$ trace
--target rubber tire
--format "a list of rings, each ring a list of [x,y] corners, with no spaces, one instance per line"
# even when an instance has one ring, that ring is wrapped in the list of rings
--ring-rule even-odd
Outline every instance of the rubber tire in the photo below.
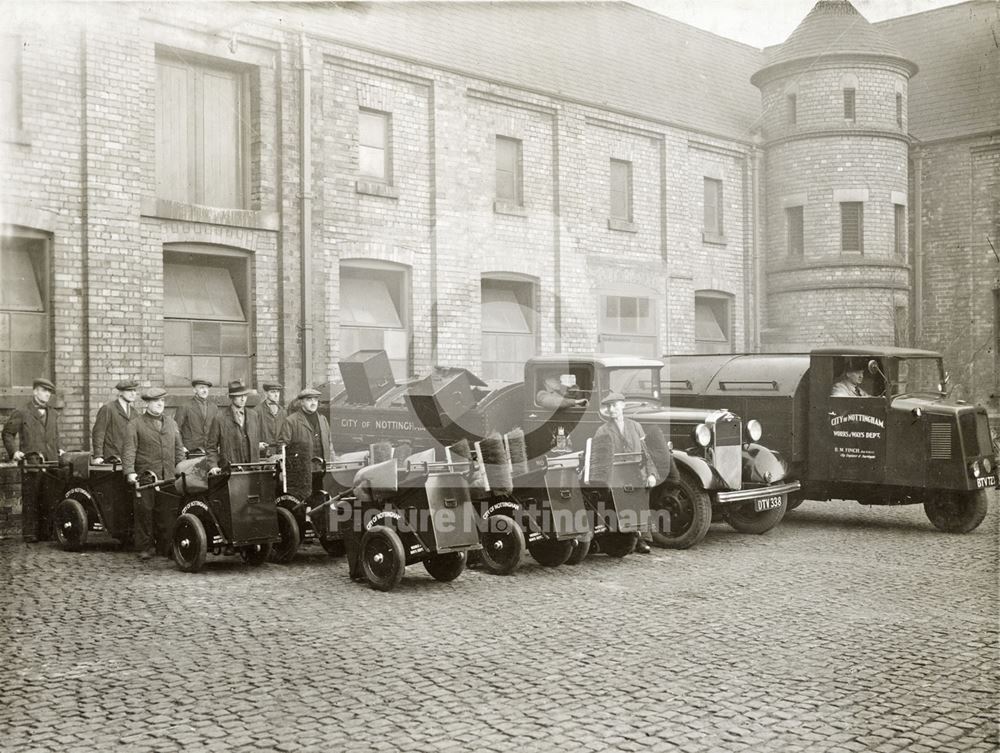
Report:
[[[639,539],[639,533],[631,533],[609,532],[601,536],[600,547],[602,552],[613,558],[622,558],[633,552]]]
[[[88,520],[86,512],[80,502],[68,496],[58,504],[52,516],[52,525],[55,536],[61,547],[67,551],[78,551],[86,544],[88,532]],[[66,529],[64,523],[70,523],[71,527]]]
[[[557,567],[566,563],[573,553],[575,548],[573,539],[561,540],[542,538],[528,541],[528,550],[534,560],[544,567]],[[589,541],[587,547],[589,551]]]
[[[270,560],[279,564],[287,564],[293,560],[298,549],[300,541],[300,529],[293,513],[284,507],[278,506],[276,510],[280,540],[277,544],[271,545],[270,552]]]
[[[174,524],[171,536],[172,557],[180,571],[197,573],[203,568],[207,555],[207,536],[202,522],[194,515],[187,512],[178,517]],[[185,547],[182,543],[184,534],[189,538],[189,542]]]
[[[655,544],[663,548],[683,550],[692,547],[701,541],[707,533],[712,521],[712,507],[709,495],[701,486],[700,482],[688,469],[680,468],[679,479],[676,483],[676,493],[682,505],[688,508],[690,512],[688,524],[675,534],[674,524],[679,516],[671,514],[671,534],[665,534],[653,529],[652,537]],[[660,498],[666,492],[662,490],[651,496],[650,503],[651,508],[656,509]]]
[[[941,531],[948,533],[969,533],[978,527],[983,521],[988,511],[988,506],[986,489],[969,492],[942,492],[943,499],[924,502],[925,513],[932,524]]]
[[[799,507],[805,500],[805,499],[801,492],[793,492],[787,496],[787,502],[786,513]]]
[[[590,552],[591,548],[591,538],[581,539],[573,539],[573,547],[571,552],[564,564],[572,566],[579,565],[586,559]]]
[[[335,558],[344,556],[346,552],[345,543],[343,539],[320,539],[320,543],[326,553],[331,557]]]
[[[359,555],[365,577],[370,587],[376,590],[386,592],[393,590],[402,579],[406,567],[405,552],[400,537],[396,532],[385,526],[372,526],[361,538]],[[374,556],[379,553],[390,556],[388,564],[374,562]]]
[[[484,570],[497,575],[507,575],[513,572],[519,565],[526,547],[524,532],[519,524],[508,515],[494,515],[487,520],[487,528],[479,535],[482,548],[478,553],[480,561]],[[496,551],[499,556],[493,556]]]
[[[254,545],[243,547],[240,551],[240,556],[246,564],[253,567],[257,567],[262,565],[268,560],[272,553],[273,549],[271,542],[266,544]]]
[[[723,515],[725,520],[732,528],[741,533],[759,535],[766,533],[779,524],[787,511],[787,498],[780,507],[760,512],[754,512],[752,501],[740,504],[728,505],[723,508]]]
[[[466,553],[462,551],[431,555],[422,562],[426,570],[438,582],[449,582],[455,580],[465,570],[466,560]]]

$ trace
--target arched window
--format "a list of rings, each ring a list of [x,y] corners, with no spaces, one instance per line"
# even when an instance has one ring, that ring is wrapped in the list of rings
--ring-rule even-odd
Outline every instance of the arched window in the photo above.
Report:
[[[341,354],[345,357],[359,350],[385,350],[394,376],[398,380],[406,379],[409,371],[410,317],[410,290],[409,269],[403,265],[372,260],[341,261],[340,270],[340,330]]]
[[[537,301],[538,297],[537,282],[532,278],[512,274],[494,273],[483,276],[481,284],[482,378],[518,381],[523,377],[524,362],[537,352]]]
[[[48,234],[21,226],[0,226],[0,389],[30,387],[35,377],[51,377],[50,338],[49,260],[51,239]]]

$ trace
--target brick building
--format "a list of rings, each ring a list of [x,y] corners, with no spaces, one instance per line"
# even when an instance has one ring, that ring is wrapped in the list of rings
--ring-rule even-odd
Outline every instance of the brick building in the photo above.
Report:
[[[25,398],[33,375],[46,374],[60,385],[69,446],[86,446],[89,423],[117,380],[130,375],[185,396],[188,378],[280,380],[289,388],[338,380],[337,360],[361,347],[384,347],[398,376],[424,373],[434,364],[465,366],[488,378],[516,379],[520,362],[534,352],[580,349],[649,354],[801,347],[844,338],[832,327],[850,318],[852,342],[906,342],[943,349],[963,391],[980,400],[996,395],[997,292],[985,238],[998,236],[1000,156],[996,51],[986,44],[997,24],[996,3],[978,1],[873,25],[854,13],[849,27],[866,46],[847,45],[830,65],[808,66],[833,16],[853,13],[848,3],[823,0],[786,44],[764,52],[625,4],[78,4],[11,7],[0,80],[3,252],[0,262],[0,414]],[[856,124],[836,117],[839,136],[816,140],[851,88]],[[816,283],[831,268],[824,255],[836,256],[836,290]],[[842,249],[845,227],[853,227],[862,249]],[[798,104],[794,140],[786,118],[791,93]],[[942,29],[963,43],[941,44]]]

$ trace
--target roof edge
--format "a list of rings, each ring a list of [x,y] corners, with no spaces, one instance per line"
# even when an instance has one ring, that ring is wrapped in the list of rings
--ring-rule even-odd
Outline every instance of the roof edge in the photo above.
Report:
[[[901,69],[910,79],[919,72],[919,66],[912,61],[901,56],[871,53],[853,52],[838,52],[812,55],[783,61],[765,66],[750,76],[751,83],[758,88],[780,76],[789,74],[799,68],[810,68],[819,61],[857,62],[874,61],[881,61],[895,66]]]

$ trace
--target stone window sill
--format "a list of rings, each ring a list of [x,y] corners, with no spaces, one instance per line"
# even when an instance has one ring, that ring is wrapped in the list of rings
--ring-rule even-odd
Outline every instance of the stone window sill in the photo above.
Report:
[[[703,243],[722,246],[728,245],[726,235],[708,231],[703,231]]]
[[[607,225],[609,230],[631,233],[637,233],[638,229],[635,223],[633,222],[617,218],[608,218]]]
[[[0,142],[15,144],[25,146],[31,146],[32,139],[30,133],[22,129],[6,129],[0,132]]]
[[[143,198],[140,207],[141,215],[160,218],[264,230],[278,230],[280,226],[277,212],[255,210],[222,208],[177,202],[172,200]]]
[[[356,192],[358,193],[394,199],[399,199],[399,192],[397,187],[390,184],[373,181],[358,180],[356,183]]]
[[[500,214],[523,217],[528,217],[528,212],[524,206],[515,204],[507,201],[497,199],[494,203],[494,211],[496,214]]]

